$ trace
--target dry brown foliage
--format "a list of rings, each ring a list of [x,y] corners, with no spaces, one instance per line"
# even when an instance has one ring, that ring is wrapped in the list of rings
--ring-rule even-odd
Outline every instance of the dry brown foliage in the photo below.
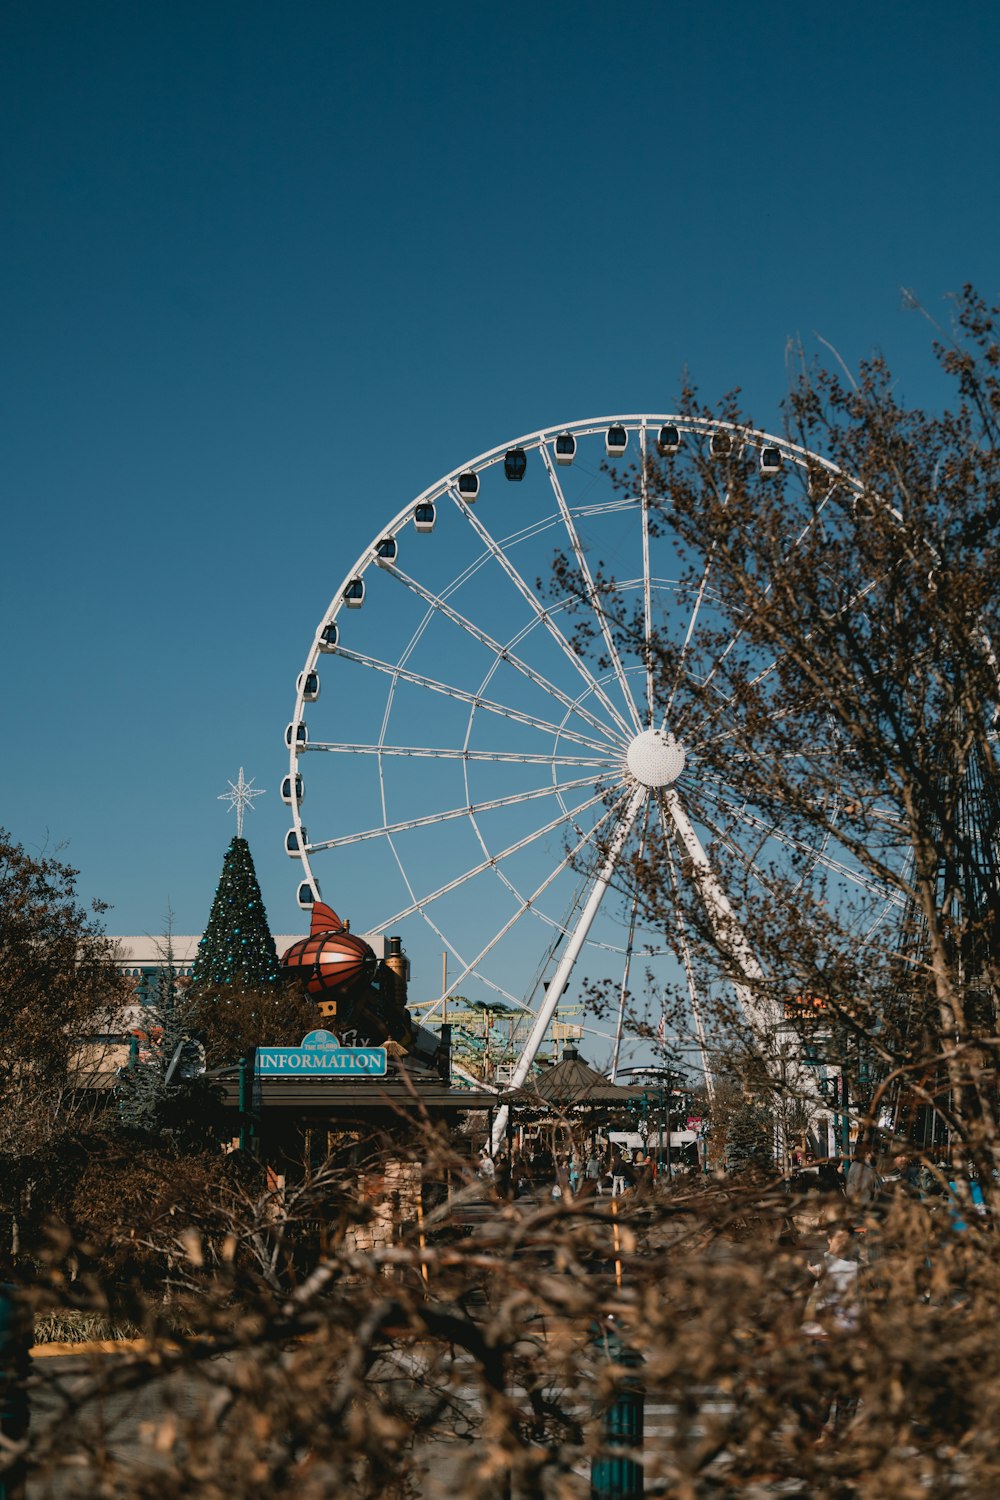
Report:
[[[992,1327],[1000,1308],[1000,1281],[990,1223],[976,1220],[957,1232],[949,1211],[898,1192],[861,1225],[857,1306],[849,1327],[807,1305],[829,1220],[844,1221],[843,1199],[793,1199],[781,1184],[753,1193],[711,1178],[664,1184],[650,1197],[499,1202],[438,1144],[424,1167],[451,1174],[451,1199],[398,1229],[395,1243],[359,1253],[346,1232],[366,1213],[356,1199],[356,1174],[328,1165],[293,1189],[268,1193],[257,1183],[197,1181],[139,1212],[134,1201],[110,1236],[127,1248],[138,1238],[163,1275],[159,1296],[101,1283],[86,1267],[67,1285],[68,1236],[53,1236],[32,1292],[38,1311],[70,1303],[128,1318],[147,1331],[148,1346],[82,1361],[66,1385],[47,1360],[37,1362],[46,1395],[32,1441],[33,1494],[231,1497],[424,1494],[586,1496],[589,1465],[604,1443],[602,1413],[635,1373],[619,1361],[618,1348],[633,1350],[646,1397],[646,1492],[680,1497],[746,1493],[781,1482],[808,1496],[894,1497],[952,1492],[986,1497],[1000,1482],[992,1433],[1000,1400],[1000,1360]]]

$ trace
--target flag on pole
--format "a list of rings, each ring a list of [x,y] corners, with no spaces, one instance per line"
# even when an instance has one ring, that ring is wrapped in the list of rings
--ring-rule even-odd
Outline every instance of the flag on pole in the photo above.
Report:
[[[665,1038],[665,1015],[662,1011],[657,1030],[657,1037],[660,1042],[663,1042]]]

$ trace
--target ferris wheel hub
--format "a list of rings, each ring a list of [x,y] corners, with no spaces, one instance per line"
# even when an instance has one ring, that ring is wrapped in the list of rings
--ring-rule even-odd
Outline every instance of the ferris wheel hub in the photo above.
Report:
[[[676,781],[684,769],[686,757],[683,746],[670,734],[662,730],[650,729],[641,733],[632,740],[626,753],[626,766],[636,781],[649,788],[663,787]]]

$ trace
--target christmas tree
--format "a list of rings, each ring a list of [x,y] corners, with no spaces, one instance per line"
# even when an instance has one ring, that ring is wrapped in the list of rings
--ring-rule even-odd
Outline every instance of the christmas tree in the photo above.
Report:
[[[255,992],[270,990],[280,985],[281,976],[275,945],[269,926],[249,845],[243,837],[233,838],[226,854],[207,926],[201,939],[191,978],[192,990],[222,986]]]
[[[726,1169],[729,1174],[752,1173],[767,1173],[773,1169],[774,1162],[772,1145],[773,1127],[770,1117],[758,1100],[744,1099],[733,1112],[728,1124],[726,1147]]]

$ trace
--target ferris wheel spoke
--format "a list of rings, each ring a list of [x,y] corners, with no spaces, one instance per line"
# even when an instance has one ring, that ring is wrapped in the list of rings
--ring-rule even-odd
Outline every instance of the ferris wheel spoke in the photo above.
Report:
[[[751,831],[767,835],[794,853],[801,853],[822,862],[831,873],[840,874],[858,882],[858,872],[825,851],[834,833],[834,828],[826,829],[822,844],[812,844],[772,820],[761,816],[750,808],[739,790],[731,789],[723,778],[710,774],[701,779],[699,789],[702,796],[724,814],[730,822],[738,822]]]
[[[726,814],[730,822],[735,821],[757,834],[765,835],[794,855],[804,856],[828,872],[846,880],[873,895],[887,895],[886,887],[872,872],[849,864],[830,853],[825,843],[819,846],[813,845],[750,811],[735,797],[729,798],[721,790],[702,787],[703,796],[711,798],[719,809]],[[736,842],[729,845],[749,869],[753,863]],[[726,836],[721,828],[711,830],[720,837]],[[827,842],[833,836],[832,832],[827,834]]]
[[[597,770],[612,770],[618,766],[620,757],[610,756],[557,755],[464,749],[460,747],[426,747],[336,742],[311,742],[308,748],[312,750],[340,754],[421,758],[515,764],[527,764],[553,766],[591,767]]]
[[[353,845],[370,839],[429,826],[464,817],[473,817],[482,813],[521,804],[570,791],[594,787],[593,776],[567,782],[552,784],[503,797],[461,806],[420,817],[376,826],[360,832],[306,844],[306,852],[310,853]]]
[[[514,856],[557,829],[566,822],[575,819],[603,800],[603,794],[596,794],[569,812],[564,812],[545,825],[510,845],[502,851],[483,860],[428,894],[418,898],[407,880],[406,881],[413,903],[380,922],[376,930],[386,931],[409,916],[453,892],[485,871],[494,867],[500,862]]]
[[[543,609],[532,591],[504,551],[457,492],[451,489],[452,497],[460,510],[539,620],[562,651],[567,659],[601,703],[625,736],[631,738],[632,732],[601,686],[551,617],[551,613]]]
[[[675,920],[690,1005],[700,1052],[708,1097],[711,1102],[714,1096],[715,1086],[695,969],[689,942],[678,873],[674,853],[674,844],[665,808],[660,801],[659,808],[667,857]]]
[[[516,1009],[527,1012],[527,1008],[521,1000],[486,974],[476,974],[479,981],[510,1004]],[[421,910],[422,918],[441,941],[444,948],[462,965],[465,961],[462,954],[428,912]]]
[[[685,663],[690,645],[693,638],[711,573],[711,562],[715,547],[714,542],[703,570],[694,604],[685,635],[663,717],[661,727],[666,730],[673,706],[682,678]]]
[[[520,904],[515,912],[498,932],[462,970],[450,983],[440,998],[425,1012],[425,1020],[453,993],[503,939],[563,872],[569,868],[585,847],[595,839],[601,829],[620,809],[628,793],[624,794],[609,808],[587,833],[583,834],[574,846],[555,867],[547,878],[526,898],[521,899]]]
[[[611,753],[615,747],[609,741],[601,742],[579,732],[571,730],[494,700],[483,699],[480,695],[398,665],[393,665],[366,654],[343,647],[337,647],[337,655],[373,670],[378,671],[391,677],[436,692],[543,732],[557,739],[562,738],[603,753]]]
[[[710,684],[714,676],[747,629],[741,625],[720,655],[701,685],[703,692]],[[873,579],[857,592],[832,618],[836,619],[844,617],[860,606],[868,595],[876,586],[877,580]],[[748,679],[747,687],[758,688],[780,667],[784,659],[784,653],[775,656],[755,675]],[[695,726],[698,732],[714,723],[729,705],[728,699],[723,699]],[[803,637],[806,643],[810,642],[814,633],[810,631]],[[817,689],[822,690],[826,684],[816,683]],[[764,592],[766,597],[770,584]]]
[[[477,626],[439,596],[435,595],[414,579],[393,565],[382,563],[382,569],[402,583],[436,611],[492,651],[498,659],[506,663],[565,707],[572,707],[575,714],[603,734],[607,732],[607,724],[574,701],[551,681],[517,656],[510,648],[510,644],[505,646]]]
[[[686,726],[687,732],[695,736],[700,740],[704,740],[722,715],[732,710],[731,696],[720,694],[715,705],[705,711],[699,718],[690,720]],[[702,696],[746,630],[741,626],[732,637],[716,659],[701,685]],[[750,688],[760,688],[780,666],[782,657],[773,658],[745,684]],[[722,738],[726,737],[732,731],[722,730]]]
[[[833,491],[832,487],[819,503],[815,512],[801,529],[781,561],[799,549],[805,539],[816,526],[831,498]],[[709,672],[703,685],[707,687],[730,653],[734,649],[745,632],[746,626],[740,626],[735,633]],[[762,599],[766,600],[774,588],[773,582],[767,582],[762,591]],[[773,663],[767,670],[772,670],[778,663]],[[713,553],[717,544],[713,543],[712,549]]]
[[[546,445],[542,444],[540,450],[565,528],[569,538],[583,582],[587,603],[597,617],[608,655],[619,685],[620,690],[636,731],[641,730],[641,723],[636,705],[616,646],[608,624],[607,613],[602,604],[575,525]]]
[[[639,901],[639,890],[637,885],[632,897],[627,940],[619,996],[619,1000],[610,1073],[610,1081],[614,1084],[617,1080],[624,1019],[625,1002],[628,991]],[[649,818],[649,799],[647,798],[643,813],[643,822],[638,851],[638,862],[640,866],[644,860]]]
[[[576,513],[589,519],[600,515],[622,513],[635,508],[636,502],[631,496],[611,501],[586,504],[579,504],[574,507]]]

